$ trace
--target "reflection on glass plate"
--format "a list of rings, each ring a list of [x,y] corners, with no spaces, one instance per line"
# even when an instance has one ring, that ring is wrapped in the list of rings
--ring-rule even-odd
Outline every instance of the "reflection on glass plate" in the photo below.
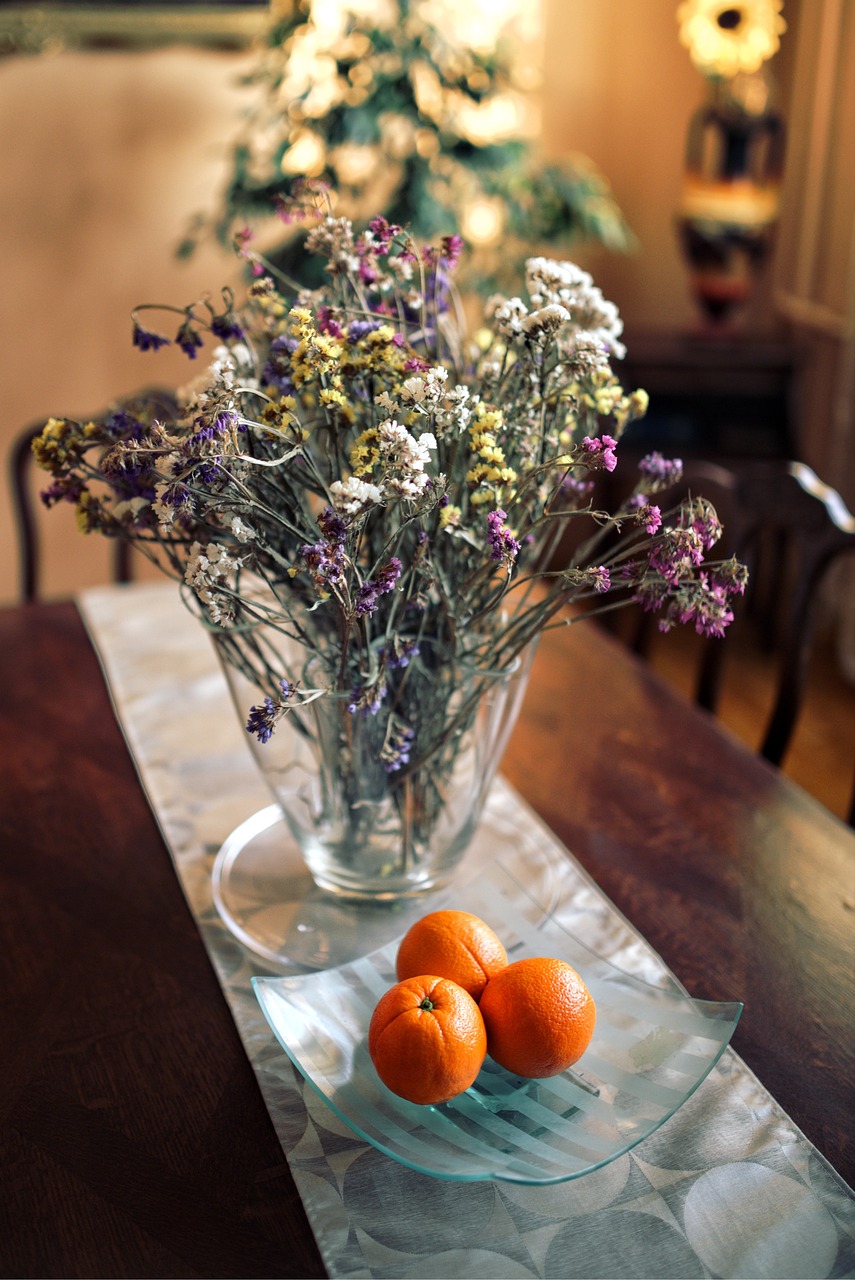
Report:
[[[560,1182],[583,1175],[628,1151],[664,1123],[699,1086],[727,1047],[743,1005],[692,1000],[674,985],[655,988],[613,967],[543,913],[502,865],[497,863],[470,885],[465,907],[484,917],[504,940],[511,960],[527,955],[551,955],[567,960],[582,974],[598,1006],[594,1039],[574,1070],[546,1080],[527,1080],[511,1075],[488,1058],[472,1089],[435,1108],[411,1104],[391,1093],[378,1079],[367,1051],[367,1030],[376,1001],[395,980],[396,941],[336,970],[290,977],[252,979],[257,998],[280,1043],[301,1073],[346,1124],[380,1150],[409,1167],[440,1178],[460,1180],[494,1179],[529,1184]]]

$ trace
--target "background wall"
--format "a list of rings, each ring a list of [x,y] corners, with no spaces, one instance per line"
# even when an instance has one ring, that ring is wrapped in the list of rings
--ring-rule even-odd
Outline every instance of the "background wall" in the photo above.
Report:
[[[195,367],[178,351],[143,354],[131,346],[131,309],[140,302],[159,301],[181,305],[240,276],[232,256],[209,244],[188,262],[178,262],[174,251],[192,215],[207,208],[226,175],[226,142],[235,134],[246,92],[237,84],[246,57],[178,48],[155,52],[75,52],[6,58],[0,65],[0,268],[3,304],[0,308],[0,355],[3,391],[0,448],[5,457],[9,441],[26,423],[50,414],[85,416],[123,394],[155,382],[176,386],[187,380]],[[83,584],[104,580],[107,558],[102,540],[77,534],[70,509],[62,507],[40,522],[46,533],[46,594],[65,594]],[[14,554],[0,559],[0,602],[14,598],[17,588]],[[4,476],[0,536],[11,552],[14,535]]]
[[[581,254],[607,296],[618,304],[628,329],[692,327],[697,321],[671,220],[680,196],[686,129],[692,113],[703,97],[704,84],[678,40],[675,3],[670,0],[544,0],[543,151],[549,156],[575,149],[595,160],[607,175],[617,199],[639,241],[639,252],[625,258],[594,249]]]
[[[2,281],[0,332],[4,411],[0,420],[0,453],[23,424],[51,413],[85,414],[151,381],[179,385],[194,368],[174,350],[144,355],[130,347],[130,310],[141,301],[184,303],[239,277],[230,255],[210,244],[187,263],[177,262],[173,251],[192,214],[210,207],[225,176],[228,147],[248,98],[238,78],[250,63],[249,55],[174,48],[152,52],[73,52],[0,60],[0,274]],[[542,149],[549,155],[576,150],[591,157],[609,178],[641,245],[631,258],[581,248],[578,255],[622,311],[630,340],[634,329],[690,329],[697,321],[673,230],[687,123],[705,88],[677,37],[676,0],[544,0]],[[835,43],[801,39],[799,0],[786,0],[785,13],[790,28],[773,64],[796,158],[782,226],[783,252],[744,319],[749,328],[764,329],[781,323],[771,300],[776,274],[792,263],[787,219],[801,219],[806,169],[805,118],[830,55],[842,78],[854,7],[841,0],[810,0],[811,34],[818,11],[849,12]],[[104,546],[77,534],[67,512],[54,511],[48,521],[48,594],[65,594],[106,575]],[[853,162],[835,161],[840,176],[829,190],[838,230],[808,288],[820,292],[845,278],[852,262]],[[0,535],[11,554],[0,558],[0,604],[13,600],[17,592],[12,520],[5,488],[0,509]],[[838,423],[833,463],[850,474],[851,403],[848,422]],[[817,127],[837,157],[846,132],[818,119]],[[839,330],[849,332],[844,297],[833,302]],[[817,400],[812,407],[817,422],[827,418]],[[822,215],[814,233],[823,238]]]

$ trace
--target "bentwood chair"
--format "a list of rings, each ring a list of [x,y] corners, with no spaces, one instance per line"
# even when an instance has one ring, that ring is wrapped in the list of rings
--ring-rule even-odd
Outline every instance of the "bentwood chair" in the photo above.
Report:
[[[800,462],[774,463],[739,473],[712,463],[688,462],[681,485],[655,499],[661,508],[689,492],[708,498],[714,505],[726,531],[715,554],[735,554],[749,567],[749,586],[744,611],[765,649],[776,657],[778,673],[774,702],[759,751],[771,764],[780,765],[790,745],[804,698],[811,655],[821,609],[822,591],[832,564],[855,549],[855,520],[836,491],[821,481],[811,468]],[[698,704],[712,712],[717,711],[728,645],[713,639],[703,644],[695,694]],[[656,627],[655,615],[640,615],[631,644],[639,655],[648,657]],[[855,793],[847,820],[855,825]]]
[[[19,581],[20,599],[25,602],[36,601],[40,596],[42,579],[41,540],[37,514],[39,503],[35,496],[32,479],[36,466],[32,453],[32,441],[43,431],[47,418],[27,425],[14,439],[9,456],[10,482],[18,545]],[[122,398],[95,417],[100,421],[122,408],[127,408],[151,418],[172,416],[176,410],[176,402],[170,391],[153,386]],[[111,579],[119,583],[131,581],[133,575],[133,553],[128,543],[121,539],[114,539],[111,545]],[[47,474],[42,472],[47,487]]]

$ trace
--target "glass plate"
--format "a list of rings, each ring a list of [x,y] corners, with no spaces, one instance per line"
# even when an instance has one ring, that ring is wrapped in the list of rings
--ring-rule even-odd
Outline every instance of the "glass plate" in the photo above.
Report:
[[[339,968],[309,975],[252,978],[255,994],[280,1044],[309,1083],[350,1128],[384,1153],[413,1169],[440,1178],[465,1181],[491,1179],[526,1184],[551,1184],[579,1177],[619,1157],[659,1128],[698,1088],[726,1048],[743,1008],[740,1002],[718,1003],[691,999],[673,981],[665,988],[654,987],[613,967],[541,911],[502,864],[495,864],[474,883],[461,906],[482,916],[501,936],[512,960],[527,955],[550,955],[567,960],[582,974],[597,1004],[597,1025],[591,1045],[574,1070],[543,1081],[515,1077],[488,1059],[472,1088],[440,1106],[419,1106],[397,1097],[380,1082],[367,1051],[368,1024],[378,999],[395,980],[396,941]]]

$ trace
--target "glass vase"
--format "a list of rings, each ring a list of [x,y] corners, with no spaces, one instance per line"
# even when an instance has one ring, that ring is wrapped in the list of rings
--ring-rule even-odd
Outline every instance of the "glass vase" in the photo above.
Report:
[[[405,661],[389,668],[371,697],[360,702],[352,690],[329,689],[329,674],[316,657],[306,663],[286,638],[268,633],[257,648],[266,655],[263,664],[236,663],[226,641],[215,639],[234,704],[244,726],[265,697],[273,697],[273,676],[286,672],[298,691],[267,742],[246,734],[251,750],[316,886],[341,899],[382,903],[413,898],[448,884],[474,835],[492,781],[523,699],[536,644],[529,644],[506,671],[487,670],[450,656],[443,646],[422,640]]]

